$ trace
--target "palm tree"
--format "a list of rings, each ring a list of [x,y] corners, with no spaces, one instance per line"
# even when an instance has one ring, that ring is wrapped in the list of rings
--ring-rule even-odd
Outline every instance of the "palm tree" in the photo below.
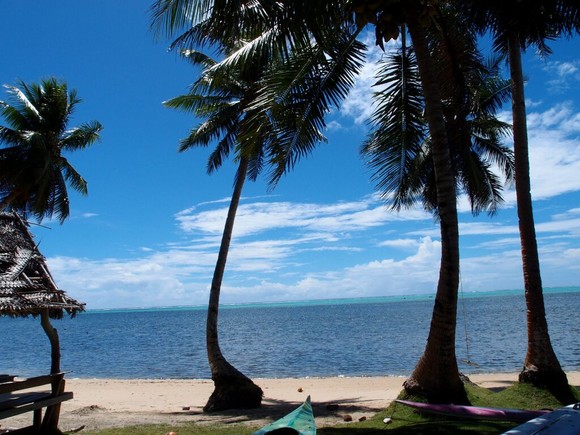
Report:
[[[68,124],[76,106],[80,101],[75,90],[68,90],[67,84],[50,77],[39,84],[28,85],[22,81],[16,86],[5,85],[10,97],[9,102],[0,101],[1,113],[8,126],[0,126],[0,209],[9,209],[25,214],[31,213],[39,219],[55,214],[62,224],[70,213],[67,183],[73,188],[83,194],[87,194],[87,183],[77,172],[63,155],[63,151],[72,151],[85,148],[98,140],[102,125],[95,121],[69,129]],[[41,314],[41,324],[50,341],[51,349],[51,373],[60,372],[60,346],[58,333],[51,323],[48,309],[42,309]],[[58,413],[52,413],[44,418],[58,420]]]
[[[267,148],[273,140],[272,127],[267,118],[253,117],[249,107],[252,102],[267,63],[258,61],[244,70],[216,69],[216,62],[201,52],[187,50],[182,52],[185,58],[190,60],[194,65],[200,65],[204,68],[199,79],[193,84],[188,94],[174,98],[165,102],[165,106],[190,112],[205,120],[190,132],[189,136],[181,141],[180,151],[184,151],[196,146],[205,146],[214,141],[218,141],[216,148],[211,154],[208,161],[208,174],[217,170],[232,152],[238,165],[233,192],[225,224],[211,286],[206,327],[206,343],[209,363],[215,388],[203,410],[209,412],[237,408],[253,408],[260,407],[263,391],[247,377],[228,362],[220,349],[218,337],[218,318],[220,293],[237,210],[245,180],[249,178],[255,180],[262,169]]]
[[[441,234],[441,262],[433,312],[428,339],[424,352],[410,377],[405,381],[404,386],[407,392],[424,396],[431,401],[443,402],[466,403],[467,397],[459,373],[455,352],[455,338],[457,303],[459,279],[459,238],[456,200],[457,196],[455,178],[452,166],[449,142],[444,115],[443,97],[435,62],[428,43],[427,31],[437,11],[430,2],[397,2],[386,4],[361,1],[354,3],[359,21],[375,23],[378,44],[399,34],[399,27],[405,23],[413,42],[424,100],[425,117],[429,128],[436,190],[437,205]]]
[[[433,164],[441,233],[442,254],[438,285],[429,339],[424,356],[405,385],[409,391],[425,395],[433,400],[461,403],[467,401],[455,358],[454,341],[459,275],[459,245],[455,182],[436,66],[427,41],[427,30],[436,11],[435,3],[416,0],[384,2],[365,0],[328,2],[324,0],[298,0],[287,4],[280,2],[256,2],[157,0],[153,8],[153,24],[166,29],[170,33],[190,26],[180,39],[183,44],[230,41],[237,38],[242,29],[256,36],[221,63],[225,66],[241,68],[251,62],[252,58],[273,50],[286,61],[277,73],[267,74],[261,94],[253,104],[258,113],[276,113],[279,144],[274,150],[277,167],[273,173],[273,179],[293,166],[297,158],[310,152],[316,144],[310,139],[325,126],[326,107],[338,105],[352,86],[354,76],[363,65],[356,36],[367,24],[375,26],[378,45],[398,36],[401,24],[406,24],[415,50],[425,104],[425,115],[431,136]],[[305,52],[312,61],[306,61],[300,66],[292,61],[302,57]],[[300,95],[309,95],[308,102]],[[281,122],[277,115],[286,115]],[[320,72],[326,75],[322,78],[316,76]],[[290,109],[278,111],[279,106]],[[429,367],[428,371],[418,367]]]
[[[567,403],[573,400],[566,375],[563,371],[551,344],[545,313],[541,275],[534,221],[530,177],[526,112],[521,52],[531,46],[536,46],[543,55],[549,54],[550,50],[545,42],[559,36],[580,29],[580,4],[574,0],[564,0],[550,1],[537,0],[527,2],[494,0],[483,2],[473,2],[473,17],[482,30],[491,31],[494,37],[494,49],[508,55],[512,88],[512,104],[516,194],[522,257],[522,262],[527,313],[528,344],[523,369],[519,376],[519,381],[550,389],[556,396]]]
[[[502,201],[500,180],[490,168],[495,162],[509,181],[513,173],[513,158],[510,150],[501,145],[500,139],[510,127],[493,116],[508,95],[508,85],[499,78],[498,59],[484,65],[476,47],[476,42],[472,32],[452,15],[438,13],[438,23],[446,23],[431,29],[429,44],[435,58],[443,100],[443,110],[451,154],[451,160],[458,192],[464,192],[469,200],[474,214],[485,211],[492,215]],[[378,105],[373,118],[374,127],[362,149],[363,156],[373,170],[378,189],[396,211],[411,206],[420,201],[426,210],[438,215],[438,205],[430,137],[423,118],[424,102],[414,51],[406,47],[406,39],[403,33],[401,50],[384,60],[376,84],[384,89],[374,95]],[[436,351],[430,344],[435,330],[432,326],[425,351],[411,376],[403,385],[409,393],[417,393],[416,379],[438,378],[439,374],[432,372],[434,358],[438,358]],[[449,352],[455,357],[455,318],[449,317]]]
[[[34,215],[41,221],[43,217],[55,214],[61,223],[70,215],[67,184],[82,194],[87,194],[87,183],[63,155],[63,151],[73,151],[85,148],[98,140],[102,127],[100,123],[93,121],[74,128],[67,128],[70,118],[76,106],[80,101],[75,90],[68,90],[67,83],[51,78],[30,86],[21,81],[17,86],[4,85],[10,97],[8,102],[0,101],[1,113],[7,125],[0,127],[0,207]]]

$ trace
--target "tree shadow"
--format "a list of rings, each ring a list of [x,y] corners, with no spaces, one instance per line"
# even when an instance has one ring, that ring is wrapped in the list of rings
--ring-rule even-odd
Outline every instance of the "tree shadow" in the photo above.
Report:
[[[203,412],[202,407],[189,408],[178,411],[163,413],[169,415],[187,415],[201,417],[201,421],[210,421],[217,420],[228,423],[248,422],[256,420],[269,420],[274,421],[284,416],[300,406],[302,402],[280,400],[278,399],[267,398],[262,401],[262,405],[258,408],[250,409],[235,409],[212,412]],[[312,406],[315,418],[320,418],[335,417],[342,420],[344,416],[356,413],[365,413],[371,416],[377,413],[376,407],[365,406],[365,401],[359,397],[343,398],[339,400],[321,402],[313,401]],[[385,401],[385,410],[389,402]]]
[[[348,425],[329,427],[324,427],[317,430],[317,433],[321,435],[345,435],[350,434],[355,435],[359,434],[369,435],[384,434],[388,431],[389,434],[401,435],[406,434],[420,435],[425,434],[495,434],[502,433],[514,426],[514,423],[506,422],[478,421],[469,421],[457,419],[431,419],[428,421],[419,422],[406,419],[398,419],[396,426],[385,425],[385,428],[377,428],[353,427]]]
[[[501,385],[493,387],[483,387],[486,388],[486,389],[495,393],[500,392],[512,386],[517,382],[515,381],[498,381],[497,383],[501,384]]]

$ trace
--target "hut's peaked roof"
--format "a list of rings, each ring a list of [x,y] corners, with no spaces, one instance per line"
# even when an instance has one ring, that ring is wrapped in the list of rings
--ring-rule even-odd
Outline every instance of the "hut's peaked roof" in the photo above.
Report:
[[[48,309],[51,318],[61,318],[66,310],[73,317],[77,312],[85,310],[83,304],[66,295],[63,290],[58,289],[47,267],[45,259],[39,251],[26,224],[17,213],[9,212],[0,212],[0,315],[17,316],[39,315],[43,309]]]

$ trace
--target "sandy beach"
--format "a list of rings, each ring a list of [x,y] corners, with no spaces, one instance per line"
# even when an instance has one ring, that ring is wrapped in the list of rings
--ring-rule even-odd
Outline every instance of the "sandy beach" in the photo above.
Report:
[[[236,411],[208,414],[202,413],[202,408],[213,389],[213,382],[209,380],[123,380],[101,379],[67,379],[67,390],[74,392],[74,399],[63,403],[60,424],[62,431],[68,431],[84,426],[86,430],[142,424],[180,424],[193,421],[202,423],[233,422],[248,423],[259,426],[276,419],[288,412],[310,395],[319,427],[342,423],[345,415],[350,415],[354,422],[363,417],[368,418],[386,407],[401,391],[405,377],[386,376],[382,377],[358,377],[259,379],[253,379],[264,391],[263,406],[259,409],[247,411]],[[470,380],[485,388],[499,388],[511,385],[518,378],[516,373],[469,375]],[[2,429],[30,424],[32,415],[27,414],[1,421]],[[580,387],[580,372],[568,372],[568,379],[572,386]],[[338,409],[330,411],[326,408],[330,404],[338,405]]]

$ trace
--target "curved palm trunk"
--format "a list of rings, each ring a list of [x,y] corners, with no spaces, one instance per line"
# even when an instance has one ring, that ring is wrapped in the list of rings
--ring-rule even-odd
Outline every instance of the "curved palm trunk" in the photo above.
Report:
[[[49,311],[47,308],[42,310],[41,315],[41,324],[46,334],[49,339],[51,347],[51,373],[60,373],[60,362],[61,358],[60,349],[60,344],[58,334],[56,329],[52,325],[50,321],[49,315]]]
[[[459,276],[459,240],[455,184],[453,175],[445,125],[442,113],[441,97],[436,76],[434,72],[423,29],[416,16],[412,14],[407,23],[414,46],[425,99],[425,109],[432,141],[432,149],[437,189],[437,197],[441,234],[441,261],[438,285],[428,339],[424,352],[412,374],[404,383],[404,388],[408,393],[422,395],[432,402],[467,403],[467,398],[463,384],[460,378],[455,351],[455,342],[457,303]]]
[[[50,342],[51,348],[51,374],[60,373],[60,363],[61,359],[60,348],[60,343],[57,329],[52,326],[49,315],[49,310],[46,308],[41,311],[41,324]],[[42,423],[42,428],[46,430],[58,427],[59,417],[60,415],[61,403],[48,407]],[[64,392],[64,379],[57,385],[53,385],[53,391],[60,393]]]
[[[512,101],[516,194],[520,236],[527,316],[528,347],[523,369],[519,376],[520,382],[525,382],[541,387],[547,387],[558,397],[562,397],[566,403],[573,401],[567,378],[561,367],[551,344],[546,320],[539,260],[533,213],[531,189],[525,100],[521,59],[521,50],[518,34],[511,34],[509,41],[509,60],[512,85]]]
[[[229,363],[222,354],[218,339],[218,316],[220,292],[233,230],[235,218],[248,166],[248,159],[242,156],[222,237],[220,248],[211,286],[206,327],[206,343],[209,363],[214,383],[214,391],[204,407],[204,412],[211,412],[229,409],[250,408],[260,407],[263,394],[262,390],[248,378]]]

